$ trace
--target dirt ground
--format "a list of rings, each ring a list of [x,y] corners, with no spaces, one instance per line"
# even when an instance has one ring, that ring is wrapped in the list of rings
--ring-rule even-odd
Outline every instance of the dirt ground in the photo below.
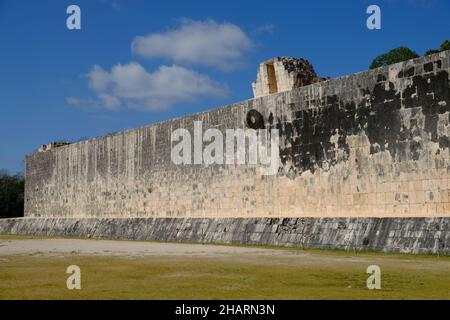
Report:
[[[286,262],[288,261],[297,265],[314,265],[318,264],[322,266],[363,264],[379,264],[400,266],[404,268],[443,270],[450,271],[450,257],[441,257],[439,264],[433,259],[425,259],[432,256],[401,255],[377,253],[366,253],[354,254],[354,252],[335,251],[335,252],[315,250],[301,250],[281,248],[267,248],[220,245],[150,242],[144,241],[127,241],[80,239],[16,239],[0,238],[0,257],[5,256],[25,255],[32,256],[63,256],[72,255],[87,256],[136,257],[170,257],[197,256],[207,258],[227,258],[235,260],[247,260],[255,258],[267,258],[271,261]]]
[[[132,241],[126,241],[79,239],[0,239],[0,256],[24,254],[37,254],[44,255],[67,254],[91,255],[106,256],[124,256],[133,257],[156,256],[175,256],[190,255],[213,256],[228,254],[244,255],[249,254],[265,255],[284,254],[283,251],[276,250],[252,248],[225,246],[175,243],[148,242]]]

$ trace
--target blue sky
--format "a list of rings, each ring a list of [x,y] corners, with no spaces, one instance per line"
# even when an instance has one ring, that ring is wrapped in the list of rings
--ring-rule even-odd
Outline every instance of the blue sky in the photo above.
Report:
[[[82,1],[44,0],[38,1],[0,0],[0,126],[0,167],[13,173],[23,171],[25,155],[34,151],[41,145],[52,141],[64,139],[71,141],[98,136],[224,105],[252,97],[251,82],[255,80],[258,63],[274,56],[304,57],[312,63],[319,75],[335,77],[367,69],[372,59],[376,56],[398,46],[407,46],[421,54],[450,38],[450,2],[445,0],[327,1],[198,1],[90,0]],[[368,30],[366,26],[366,9],[371,3],[381,6],[382,30]],[[81,7],[81,30],[68,30],[66,26],[66,9],[71,3]]]

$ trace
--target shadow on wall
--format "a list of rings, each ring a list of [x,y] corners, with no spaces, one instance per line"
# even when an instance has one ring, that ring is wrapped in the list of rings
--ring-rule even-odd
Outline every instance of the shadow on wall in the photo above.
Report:
[[[6,170],[0,170],[0,218],[15,217],[24,217],[24,178],[22,174],[10,175]]]

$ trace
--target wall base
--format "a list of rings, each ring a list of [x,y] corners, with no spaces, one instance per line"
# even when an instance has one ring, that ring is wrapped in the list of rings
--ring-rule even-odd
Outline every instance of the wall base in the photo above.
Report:
[[[450,254],[450,218],[283,218],[222,218],[218,219],[200,218],[35,218],[0,219],[0,234],[60,236],[69,237],[165,241],[212,243],[231,243],[335,249],[362,249],[389,252]]]

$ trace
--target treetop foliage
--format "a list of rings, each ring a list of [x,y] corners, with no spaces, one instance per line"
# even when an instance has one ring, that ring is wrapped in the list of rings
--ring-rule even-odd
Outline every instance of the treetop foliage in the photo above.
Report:
[[[384,66],[412,59],[419,57],[419,55],[414,51],[406,47],[398,47],[376,57],[372,62],[368,68],[373,69]],[[426,51],[424,55],[428,55],[441,52],[443,51],[450,50],[450,40],[446,40],[441,43],[440,48],[434,49],[430,49]]]
[[[21,174],[12,175],[8,174],[8,172],[4,170],[0,170],[0,217],[14,217],[23,216],[24,208],[24,178]]]
[[[420,56],[414,51],[406,47],[399,47],[394,49],[393,49],[386,53],[380,55],[373,60],[369,68],[373,69],[404,61],[416,58]]]

